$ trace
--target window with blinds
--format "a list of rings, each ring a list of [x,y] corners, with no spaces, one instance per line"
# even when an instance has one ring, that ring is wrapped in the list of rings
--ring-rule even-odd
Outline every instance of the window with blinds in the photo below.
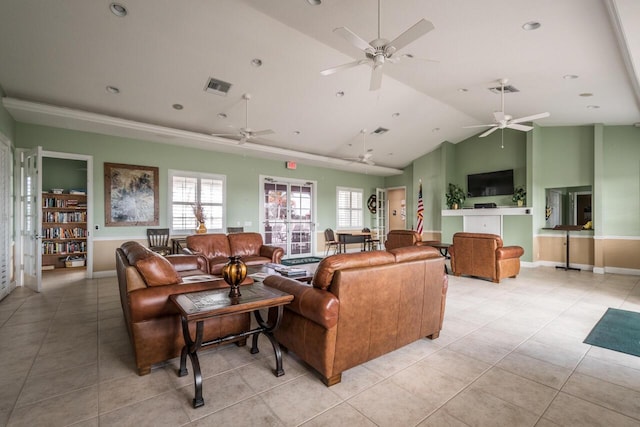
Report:
[[[363,225],[363,189],[358,189],[338,187],[337,190],[337,229],[354,228],[360,229]]]
[[[194,206],[198,201],[202,206],[205,218],[205,226],[209,232],[223,232],[224,216],[224,206],[226,186],[225,176],[177,171],[169,171],[170,204],[171,208],[169,212],[169,222],[172,234],[192,234],[198,225],[194,213]]]

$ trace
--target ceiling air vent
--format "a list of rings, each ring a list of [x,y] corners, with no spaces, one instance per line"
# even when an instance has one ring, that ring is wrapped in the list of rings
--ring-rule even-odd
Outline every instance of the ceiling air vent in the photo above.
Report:
[[[226,96],[232,85],[232,84],[210,77],[204,89],[207,92],[222,96]]]
[[[371,133],[381,135],[389,131],[389,129],[381,127],[379,127]]]
[[[512,93],[519,92],[519,90],[513,86],[511,85],[505,85],[504,88],[504,93]],[[495,87],[489,88],[490,91],[496,94],[500,94],[501,92],[501,87],[499,86]]]

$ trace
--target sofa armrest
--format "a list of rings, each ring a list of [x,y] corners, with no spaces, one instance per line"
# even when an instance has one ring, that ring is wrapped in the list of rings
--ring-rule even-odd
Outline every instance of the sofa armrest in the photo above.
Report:
[[[165,257],[174,267],[178,272],[188,270],[201,270],[206,273],[207,269],[207,262],[205,256],[200,255],[175,254],[177,255],[169,255]]]
[[[259,254],[260,256],[265,257],[271,259],[273,263],[280,263],[284,254],[283,248],[277,246],[263,245],[260,247]]]
[[[337,325],[339,310],[339,301],[337,297],[331,293],[302,283],[292,279],[276,275],[265,277],[264,284],[290,294],[294,296],[293,301],[284,308],[290,310],[316,323],[327,329],[329,329]]]
[[[508,246],[502,247],[496,249],[496,260],[506,259],[517,258],[521,257],[524,253],[524,249],[519,246]]]

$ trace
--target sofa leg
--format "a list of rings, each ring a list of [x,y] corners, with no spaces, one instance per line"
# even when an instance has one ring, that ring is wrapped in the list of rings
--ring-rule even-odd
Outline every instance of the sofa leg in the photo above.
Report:
[[[139,376],[142,376],[150,374],[151,370],[151,366],[147,366],[143,367],[138,367],[137,371]]]
[[[437,339],[439,336],[440,331],[436,332],[426,337],[432,340],[435,339]]]
[[[323,383],[328,387],[332,386],[341,382],[341,373],[328,378],[324,377],[322,377],[322,379]]]

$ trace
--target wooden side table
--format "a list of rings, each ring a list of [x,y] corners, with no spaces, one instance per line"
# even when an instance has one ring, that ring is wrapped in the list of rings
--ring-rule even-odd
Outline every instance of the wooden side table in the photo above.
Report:
[[[204,406],[204,400],[202,394],[202,376],[197,352],[200,348],[235,340],[242,337],[252,336],[251,354],[260,352],[257,345],[259,333],[264,334],[272,344],[276,360],[276,367],[273,373],[278,377],[284,375],[281,351],[273,333],[279,325],[283,311],[283,306],[293,301],[293,296],[284,292],[266,286],[261,283],[255,283],[251,285],[241,287],[242,295],[238,298],[228,298],[229,288],[170,295],[170,299],[180,311],[183,335],[186,344],[181,351],[180,366],[177,376],[184,376],[188,374],[185,357],[189,356],[194,373],[194,380],[195,396],[193,400],[193,408]],[[238,334],[215,338],[209,341],[203,342],[204,321],[210,318],[253,311],[258,327]],[[192,339],[188,328],[189,322],[196,322],[196,328],[195,339]],[[259,309],[269,309],[268,321],[264,321]]]

